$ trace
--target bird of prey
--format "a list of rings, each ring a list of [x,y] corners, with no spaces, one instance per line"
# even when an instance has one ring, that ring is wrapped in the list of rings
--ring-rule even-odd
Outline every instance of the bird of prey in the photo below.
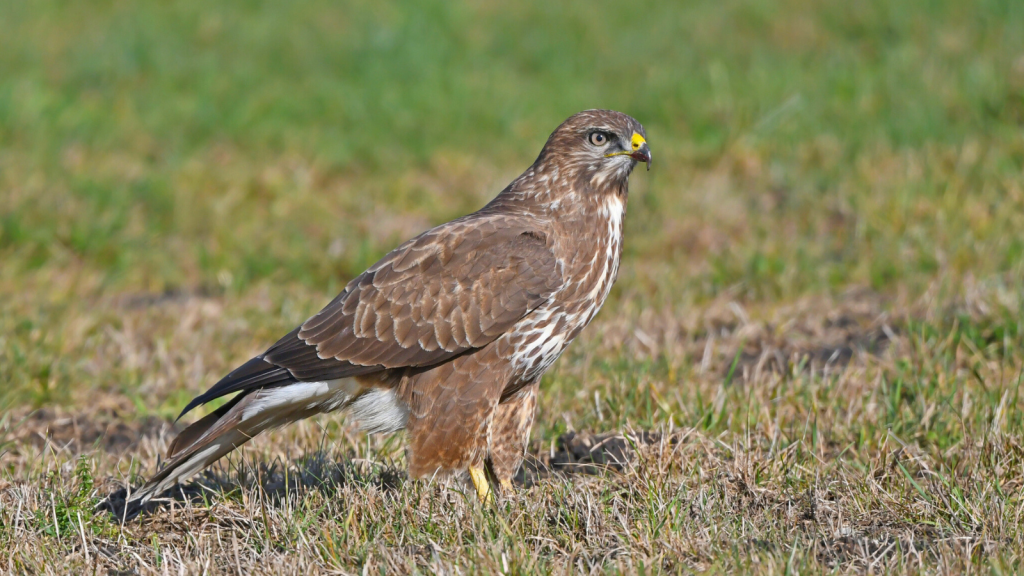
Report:
[[[196,473],[265,430],[322,413],[344,410],[368,433],[408,430],[407,460],[410,477],[449,477],[468,473],[481,500],[491,501],[493,480],[507,490],[524,457],[542,375],[597,314],[618,275],[630,174],[638,162],[652,163],[644,128],[629,115],[609,110],[588,110],[571,116],[552,133],[534,163],[479,211],[429,230],[399,246],[353,280],[325,308],[190,402],[181,413],[233,393],[231,400],[184,429],[170,445],[166,464],[127,503],[137,510],[153,496]]]

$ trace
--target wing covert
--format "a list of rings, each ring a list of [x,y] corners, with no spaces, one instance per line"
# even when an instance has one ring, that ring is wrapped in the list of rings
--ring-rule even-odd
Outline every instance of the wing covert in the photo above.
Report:
[[[372,367],[380,369],[429,366],[493,341],[553,294],[562,284],[560,266],[545,235],[507,217],[453,222],[408,241],[349,283],[336,299],[269,350],[263,359],[292,373],[298,379],[340,377]]]

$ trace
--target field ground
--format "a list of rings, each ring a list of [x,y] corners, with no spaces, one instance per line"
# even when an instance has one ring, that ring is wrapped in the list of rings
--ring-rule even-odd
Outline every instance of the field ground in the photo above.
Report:
[[[758,573],[1010,574],[1024,571],[1024,332],[1024,4],[1012,0],[819,2],[561,3],[301,2],[270,4],[183,1],[153,4],[8,2],[0,9],[0,308],[0,570],[12,573]],[[122,522],[98,505],[153,473],[177,426],[173,418],[186,401],[320,308],[355,275],[403,238],[480,206],[530,163],[549,131],[570,113],[589,107],[619,108],[645,122],[655,156],[653,171],[634,174],[620,281],[601,314],[547,375],[520,490],[485,508],[462,488],[406,479],[401,437],[365,437],[338,418],[323,417],[263,436],[136,521]]]

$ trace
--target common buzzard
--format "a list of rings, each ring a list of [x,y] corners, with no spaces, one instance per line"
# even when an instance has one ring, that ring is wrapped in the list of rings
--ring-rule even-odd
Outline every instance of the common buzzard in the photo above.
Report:
[[[411,477],[441,477],[468,472],[481,500],[492,498],[488,473],[506,490],[521,464],[535,413],[538,386],[543,374],[596,314],[607,297],[618,272],[630,174],[639,160],[650,167],[651,155],[642,125],[628,115],[608,110],[588,110],[572,116],[552,133],[535,162],[482,209],[408,240],[350,282],[333,301],[263,353],[243,364],[189,403],[181,413],[232,393],[234,398],[183,430],[170,445],[166,465],[131,497],[129,504],[136,511],[154,495],[199,471],[267,429],[326,412],[344,410],[368,432],[408,431],[407,466]]]

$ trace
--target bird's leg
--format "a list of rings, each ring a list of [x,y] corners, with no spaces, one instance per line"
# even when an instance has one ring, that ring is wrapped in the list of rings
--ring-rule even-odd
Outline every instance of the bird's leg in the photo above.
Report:
[[[469,472],[472,482],[477,491],[479,499],[482,503],[491,504],[495,501],[486,473],[485,469],[482,467],[470,467]]]
[[[535,380],[522,388],[505,401],[497,406],[488,431],[488,461],[491,471],[503,494],[508,495],[516,493],[512,480],[520,469],[527,450],[529,435],[536,412],[536,399],[539,381]]]

